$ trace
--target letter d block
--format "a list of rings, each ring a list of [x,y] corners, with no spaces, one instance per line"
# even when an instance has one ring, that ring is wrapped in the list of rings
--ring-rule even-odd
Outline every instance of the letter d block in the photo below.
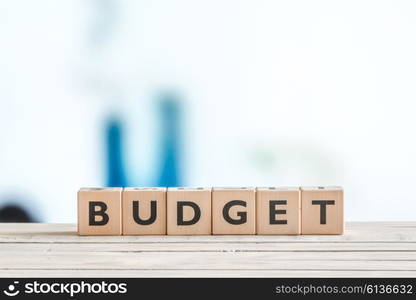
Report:
[[[124,188],[122,196],[123,214],[123,235],[166,235],[166,188],[157,188],[150,187],[148,188]]]
[[[167,231],[168,235],[211,235],[211,188],[168,188],[167,195]]]
[[[82,188],[78,193],[78,235],[121,235],[122,231],[121,212],[121,198],[122,188]]]
[[[299,235],[301,231],[301,206],[300,191],[299,187],[270,187],[266,188],[257,188],[256,196],[257,214],[256,218],[257,230],[257,235],[290,235],[288,234]]]
[[[225,235],[228,234],[241,234],[254,235],[256,232],[255,192],[254,188],[241,187],[243,188],[214,188],[212,194],[213,234]]]
[[[341,187],[301,187],[302,209],[302,234],[343,234],[344,230],[344,216],[343,214],[344,210],[343,191]]]

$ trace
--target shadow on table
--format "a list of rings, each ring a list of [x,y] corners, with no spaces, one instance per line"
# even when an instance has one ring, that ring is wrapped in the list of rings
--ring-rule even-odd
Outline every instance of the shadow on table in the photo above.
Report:
[[[24,223],[36,222],[36,221],[30,213],[24,208],[19,205],[15,204],[9,204],[2,206],[0,209],[0,222],[7,223],[17,223],[26,222]]]

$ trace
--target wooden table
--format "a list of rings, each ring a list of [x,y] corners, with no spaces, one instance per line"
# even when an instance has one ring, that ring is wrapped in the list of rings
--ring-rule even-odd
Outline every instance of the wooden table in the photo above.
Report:
[[[348,223],[344,236],[131,236],[81,237],[76,234],[76,224],[0,224],[0,277],[7,277],[178,277],[348,277],[352,276],[371,277],[416,277],[416,222]]]

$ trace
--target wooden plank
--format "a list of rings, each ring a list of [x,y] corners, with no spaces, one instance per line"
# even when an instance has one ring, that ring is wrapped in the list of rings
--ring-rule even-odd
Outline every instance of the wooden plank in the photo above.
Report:
[[[87,253],[83,252],[59,253],[18,253],[0,257],[0,269],[75,269],[96,270],[107,269],[130,270],[266,270],[379,270],[416,271],[415,253],[393,253],[389,252],[361,253],[336,252],[320,253],[285,252],[281,253],[259,252],[237,252],[209,253],[204,252],[194,253],[172,252],[167,255],[153,252],[124,253],[110,252],[103,252]]]
[[[292,243],[305,242],[319,242],[323,243],[330,242],[335,243],[389,242],[393,243],[400,242],[416,242],[416,223],[406,222],[400,223],[359,223],[361,226],[356,223],[347,223],[345,235],[335,236],[324,235],[312,236],[258,236],[254,235],[242,236],[136,236],[78,236],[76,233],[76,225],[72,224],[3,224],[0,227],[0,243],[131,243],[152,242],[156,243],[187,242],[216,243],[221,242],[226,243],[230,242],[247,243],[278,243],[283,242]]]
[[[62,257],[75,259],[81,256],[87,256],[92,259],[91,263],[94,263],[94,255],[99,259],[103,257],[121,256],[127,259],[141,259],[142,257],[155,258],[159,257],[162,262],[165,258],[168,263],[170,259],[174,258],[180,260],[188,258],[197,258],[198,254],[202,258],[207,258],[216,257],[219,259],[226,258],[230,255],[238,255],[243,259],[245,257],[255,259],[269,258],[275,261],[279,261],[283,260],[288,261],[297,260],[320,261],[358,261],[362,260],[371,261],[399,261],[416,262],[416,251],[400,251],[396,252],[388,251],[370,252],[320,251],[316,252],[304,251],[232,251],[213,251],[207,252],[197,251],[193,252],[175,251],[144,251],[122,251],[115,249],[111,251],[85,251],[72,249],[57,251],[51,251],[47,247],[41,251],[24,251],[17,249],[12,252],[8,252],[4,258],[0,257],[0,262],[4,261],[4,265],[0,265],[0,268],[6,264],[8,258],[15,259],[27,259],[47,256],[49,261],[53,257]],[[244,265],[253,263],[249,262]]]
[[[416,222],[378,222],[376,223],[347,223],[345,235],[339,236],[119,236],[81,237],[76,234],[76,226],[72,224],[0,224],[0,277],[17,276],[52,277],[56,276],[147,277],[302,277],[347,277],[351,276],[394,277],[416,277]]]
[[[321,270],[317,271],[311,270],[111,270],[59,270],[38,269],[34,270],[0,270],[0,277],[34,277],[38,278],[59,277],[94,277],[103,278],[107,277],[111,278],[124,277],[141,277],[145,278],[154,277],[167,277],[171,278],[178,277],[259,277],[272,277],[276,278],[281,277],[368,277],[396,277],[400,278],[405,277],[416,278],[416,271],[392,271],[356,270],[352,271],[348,270]]]
[[[186,243],[119,243],[121,244],[113,243],[109,244],[103,243],[98,244],[92,243],[56,243],[3,243],[0,248],[0,254],[14,253],[19,252],[119,252],[120,254],[126,252],[228,252],[284,252],[288,251],[299,252],[393,252],[416,252],[416,243],[230,243],[199,243],[190,242]]]

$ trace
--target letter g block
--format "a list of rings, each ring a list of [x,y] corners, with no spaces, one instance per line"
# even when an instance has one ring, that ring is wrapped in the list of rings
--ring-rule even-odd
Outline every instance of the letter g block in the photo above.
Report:
[[[222,235],[229,234],[254,235],[256,232],[256,221],[255,188],[242,187],[240,188],[214,188],[212,194],[213,233],[214,234]]]
[[[122,231],[121,208],[121,198],[122,188],[81,188],[78,193],[78,235],[121,235]]]

